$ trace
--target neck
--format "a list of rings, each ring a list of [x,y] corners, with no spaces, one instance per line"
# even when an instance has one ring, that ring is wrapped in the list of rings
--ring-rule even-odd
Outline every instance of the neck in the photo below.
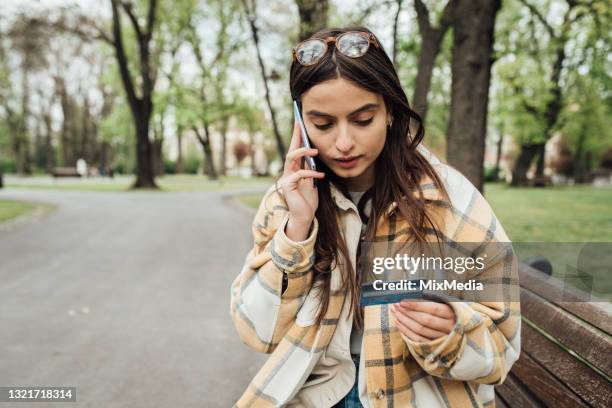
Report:
[[[375,168],[373,162],[363,173],[358,176],[349,178],[341,178],[341,180],[349,191],[357,192],[361,192],[366,191],[374,184],[375,178]]]

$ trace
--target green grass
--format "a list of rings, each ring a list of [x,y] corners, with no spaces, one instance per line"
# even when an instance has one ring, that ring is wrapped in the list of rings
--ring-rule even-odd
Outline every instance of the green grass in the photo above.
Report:
[[[20,179],[16,178],[6,182],[6,187],[15,188],[24,188],[45,189],[65,191],[130,192],[130,187],[134,180],[134,177],[118,177],[114,179],[60,179],[54,180],[49,177],[40,177]],[[270,185],[272,178],[265,177],[261,178],[246,179],[232,176],[222,177],[217,181],[211,181],[201,175],[170,175],[158,178],[156,180],[161,192],[206,191],[217,191],[229,189],[264,186]]]
[[[246,195],[241,195],[236,198],[240,201],[240,202],[253,209],[258,209],[260,203],[263,197],[263,194],[250,194]]]
[[[544,189],[528,188],[513,188],[503,184],[497,183],[485,185],[485,196],[511,240],[515,242],[612,242],[612,189],[598,189],[586,186],[553,187]],[[253,208],[257,209],[262,196],[260,195],[239,196],[240,201]]]
[[[0,200],[0,223],[5,222],[12,219],[25,214],[32,212],[39,207],[35,204],[20,201],[6,200]]]
[[[600,189],[584,186],[553,187],[540,189],[536,188],[513,188],[503,184],[486,184],[485,189],[485,196],[512,241],[521,242],[612,242],[612,189]]]

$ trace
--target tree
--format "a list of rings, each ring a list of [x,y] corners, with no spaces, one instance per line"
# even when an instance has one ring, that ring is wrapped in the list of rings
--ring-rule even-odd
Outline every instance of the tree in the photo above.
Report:
[[[256,174],[255,151],[255,134],[262,130],[262,124],[263,122],[260,108],[250,101],[236,96],[236,104],[235,113],[238,124],[246,128],[249,136],[249,146],[248,153],[251,159],[250,161],[252,174]]]
[[[564,91],[562,81],[562,75],[565,63],[568,56],[566,49],[570,36],[570,31],[575,24],[589,13],[596,12],[593,7],[600,2],[596,1],[583,4],[574,0],[566,0],[567,7],[562,17],[562,21],[559,27],[554,27],[541,12],[541,10],[526,0],[519,0],[529,11],[533,17],[544,27],[549,42],[550,52],[553,56],[546,87],[547,100],[542,105],[537,105],[527,99],[523,100],[523,110],[533,116],[533,120],[541,124],[542,132],[541,137],[534,141],[527,139],[521,143],[519,155],[512,173],[512,185],[527,185],[527,172],[532,162],[537,159],[536,176],[542,176],[544,171],[544,157],[546,141],[550,139],[559,119],[563,106]],[[545,51],[541,49],[536,58],[541,58]]]
[[[455,4],[455,0],[449,0],[443,10],[440,19],[438,27],[432,26],[430,19],[429,11],[422,0],[415,0],[414,5],[417,16],[417,21],[421,38],[421,47],[418,60],[418,67],[413,98],[413,108],[421,117],[424,123],[427,117],[428,101],[428,94],[430,89],[432,74],[436,58],[440,51],[441,44],[445,34],[452,24]],[[398,13],[401,6],[401,0],[398,4]],[[394,47],[394,64],[395,62],[395,45]]]
[[[451,103],[447,149],[447,158],[449,163],[465,175],[479,190],[483,192],[483,167],[485,140],[487,125],[488,99],[492,62],[492,50],[494,39],[494,31],[496,15],[501,5],[501,0],[455,0],[455,17],[453,21],[453,43],[451,68],[452,72]]]
[[[260,49],[258,29],[256,23],[256,0],[242,0],[243,7],[251,32],[256,51],[261,76],[264,84],[265,92],[265,99],[271,118],[273,131],[281,163],[285,161],[285,155],[286,149],[278,127],[275,110],[272,105],[271,100],[267,74]]]
[[[48,45],[49,36],[44,25],[38,20],[29,18],[24,14],[20,14],[14,22],[7,34],[11,40],[12,48],[18,51],[20,59],[21,100],[19,111],[19,123],[11,127],[13,136],[13,149],[16,161],[16,169],[18,174],[29,174],[31,170],[31,157],[28,127],[28,120],[30,116],[30,100],[31,96],[30,83],[30,74],[37,72],[47,66],[47,61],[45,50]]]
[[[155,182],[152,161],[152,146],[149,136],[149,130],[151,115],[153,111],[153,104],[152,100],[156,76],[156,67],[152,66],[151,43],[155,26],[157,0],[149,0],[146,21],[144,28],[135,13],[132,4],[115,0],[111,0],[112,12],[112,41],[123,85],[134,121],[136,132],[136,156],[137,160],[136,179],[133,188],[158,188]],[[139,93],[132,77],[130,66],[124,45],[124,39],[121,24],[121,9],[126,14],[135,32],[138,50],[139,84]]]
[[[299,42],[310,37],[319,30],[327,26],[329,4],[327,0],[296,0],[296,6],[297,4],[300,19],[299,30]]]

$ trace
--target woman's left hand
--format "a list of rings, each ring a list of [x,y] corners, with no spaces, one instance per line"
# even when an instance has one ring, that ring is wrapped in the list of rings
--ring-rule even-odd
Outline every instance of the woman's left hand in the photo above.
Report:
[[[430,341],[446,335],[450,333],[455,324],[456,317],[454,311],[448,304],[429,301],[417,301],[403,300],[399,303],[392,304],[391,307],[399,331],[411,340],[420,342]]]

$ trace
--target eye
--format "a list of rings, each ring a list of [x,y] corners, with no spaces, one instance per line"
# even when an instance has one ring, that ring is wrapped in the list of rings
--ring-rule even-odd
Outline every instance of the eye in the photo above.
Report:
[[[319,125],[315,124],[315,127],[320,130],[325,130],[329,129],[332,125],[331,123],[327,123],[329,124]]]
[[[360,126],[366,126],[370,124],[373,120],[373,117],[370,118],[365,120],[358,121],[354,121]]]

